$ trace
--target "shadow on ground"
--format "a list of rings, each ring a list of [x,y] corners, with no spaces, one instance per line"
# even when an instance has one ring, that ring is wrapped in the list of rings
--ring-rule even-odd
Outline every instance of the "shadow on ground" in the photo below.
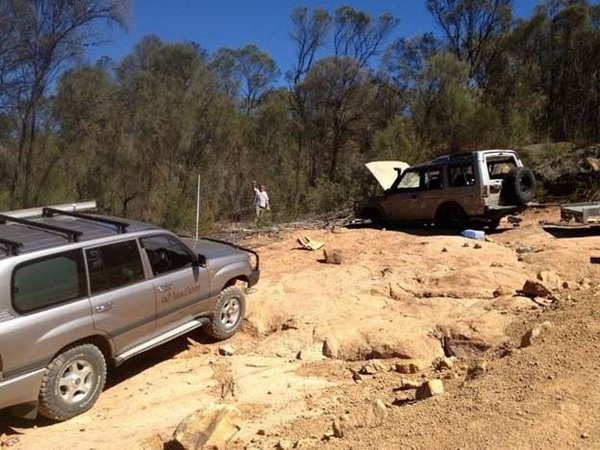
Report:
[[[461,230],[468,229],[483,230],[488,235],[501,234],[511,229],[511,227],[501,228],[493,230],[489,230],[484,227],[472,226],[466,226],[460,229],[440,228],[430,225],[417,224],[413,225],[408,224],[378,223],[360,222],[362,223],[350,224],[345,227],[351,229],[369,229],[395,231],[422,237],[439,236],[461,236]]]
[[[204,335],[201,329],[195,330],[163,344],[149,351],[143,353],[128,360],[118,367],[109,367],[104,392],[109,390],[124,381],[166,360],[170,359],[188,349],[189,345],[187,338],[191,338],[195,341],[201,344],[210,344],[215,342]],[[34,420],[27,420],[16,417],[11,414],[10,407],[0,411],[0,435],[10,436],[23,434],[15,429],[24,428],[46,427],[56,424],[57,421],[46,418],[40,415]]]
[[[556,238],[576,238],[583,237],[600,236],[600,227],[574,227],[570,228],[551,226],[542,226],[543,230],[551,235]]]

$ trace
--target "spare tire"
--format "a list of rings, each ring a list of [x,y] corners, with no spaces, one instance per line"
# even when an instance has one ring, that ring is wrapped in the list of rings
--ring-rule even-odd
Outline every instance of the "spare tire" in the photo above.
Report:
[[[532,171],[525,167],[518,167],[510,172],[503,181],[502,192],[502,203],[507,204],[516,204],[523,205],[531,201],[535,195],[536,187],[536,182],[535,177]]]

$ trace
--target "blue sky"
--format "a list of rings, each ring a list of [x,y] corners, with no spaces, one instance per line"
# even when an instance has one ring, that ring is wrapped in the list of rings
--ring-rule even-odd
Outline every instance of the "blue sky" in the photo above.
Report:
[[[105,55],[117,61],[132,51],[136,43],[146,34],[156,34],[166,42],[194,41],[210,52],[222,47],[239,48],[251,42],[270,54],[284,73],[293,63],[295,49],[289,37],[291,26],[289,16],[295,6],[305,6],[311,9],[321,7],[333,11],[339,6],[348,5],[375,15],[388,11],[401,20],[392,37],[408,36],[435,30],[435,24],[426,9],[424,0],[387,0],[383,1],[355,0],[339,1],[327,0],[134,0],[129,31],[123,31],[115,27],[108,30],[106,36],[110,41],[102,45],[87,49],[87,59],[92,62]],[[514,10],[517,17],[529,16],[538,0],[514,0]]]

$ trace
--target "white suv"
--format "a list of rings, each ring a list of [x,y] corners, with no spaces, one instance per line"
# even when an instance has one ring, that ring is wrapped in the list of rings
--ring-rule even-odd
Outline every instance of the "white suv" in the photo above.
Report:
[[[389,221],[407,223],[433,223],[442,227],[461,227],[470,222],[477,222],[492,229],[497,227],[502,217],[522,210],[535,194],[536,184],[535,178],[531,170],[525,168],[517,153],[512,150],[483,150],[463,154],[442,156],[429,162],[410,167],[405,163],[394,161],[373,162],[366,165],[385,191],[384,195],[365,199],[355,204],[355,215],[359,218],[370,219],[374,221]]]

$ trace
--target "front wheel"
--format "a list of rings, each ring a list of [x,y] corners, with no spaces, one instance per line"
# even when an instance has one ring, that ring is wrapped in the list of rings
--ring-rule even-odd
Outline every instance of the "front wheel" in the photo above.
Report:
[[[43,378],[39,396],[40,414],[51,419],[63,421],[69,419],[90,409],[95,403],[103,389],[106,379],[106,364],[103,354],[94,344],[83,344],[71,348],[58,355],[47,367],[46,372]]]
[[[206,334],[211,338],[217,340],[224,340],[234,335],[240,327],[245,313],[245,296],[241,289],[232,285],[222,291],[213,311],[211,322],[205,328]]]

